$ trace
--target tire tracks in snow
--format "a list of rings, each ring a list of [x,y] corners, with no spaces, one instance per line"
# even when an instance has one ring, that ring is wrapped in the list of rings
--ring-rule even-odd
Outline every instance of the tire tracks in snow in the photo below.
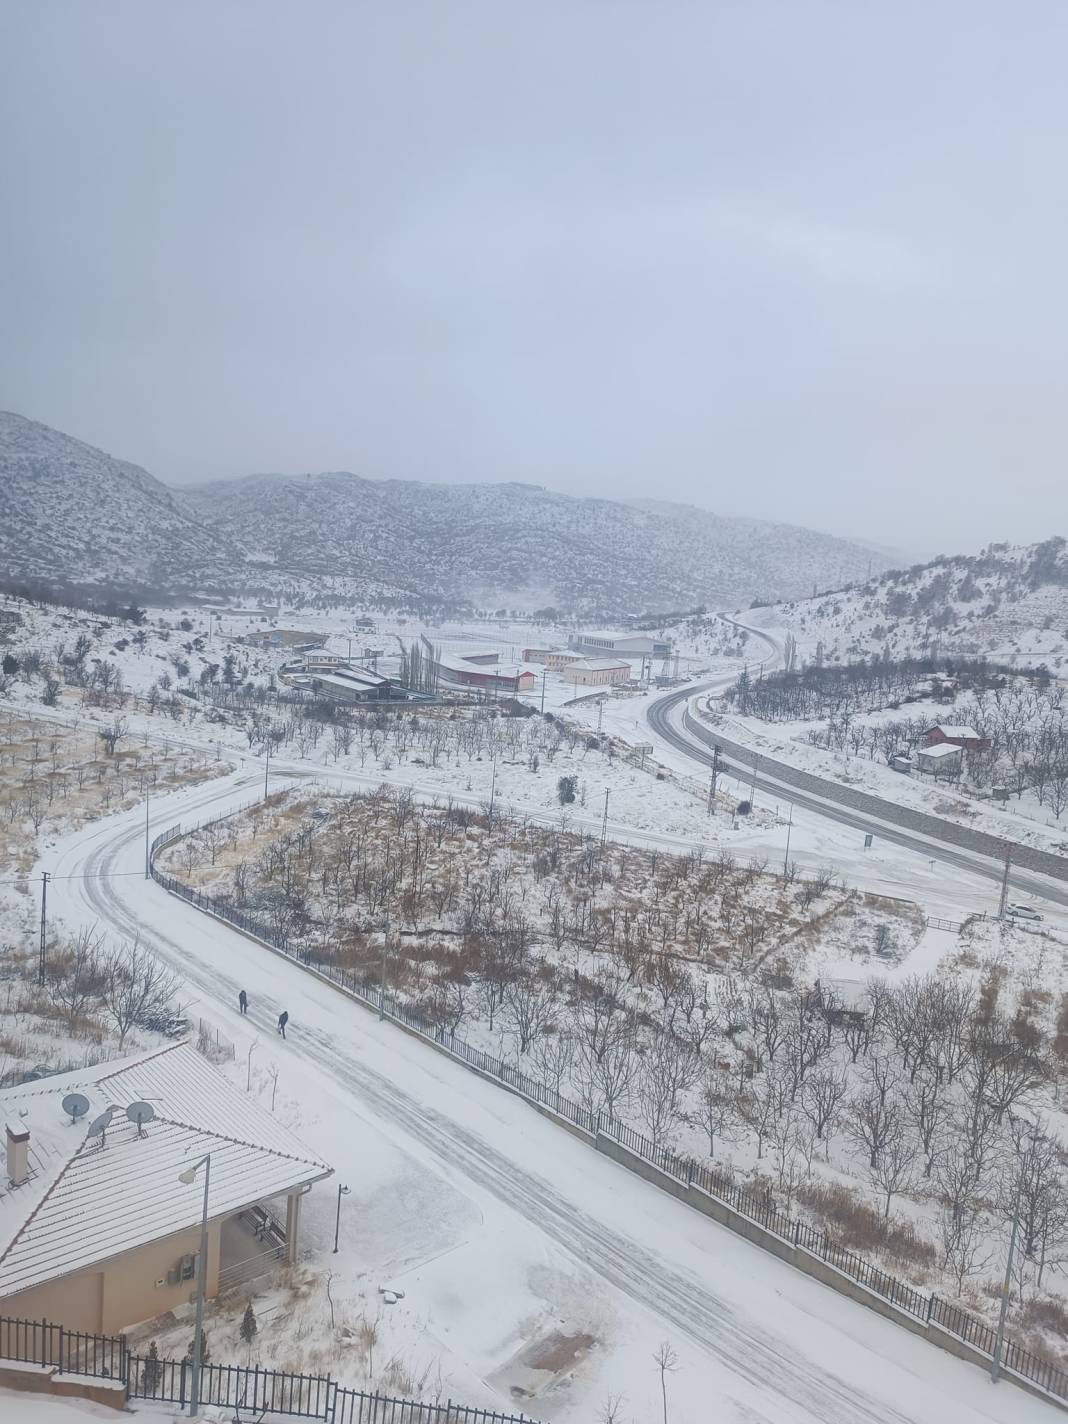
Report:
[[[609,1227],[457,1119],[430,1109],[343,1047],[343,996],[338,994],[338,1037],[313,1028],[301,1030],[307,1057],[390,1128],[400,1128],[460,1176],[485,1189],[540,1230],[579,1263],[644,1308],[657,1314],[733,1373],[763,1392],[776,1391],[795,1416],[821,1424],[912,1424],[907,1415],[844,1382],[732,1308],[692,1274],[673,1269],[633,1238]],[[141,925],[121,895],[122,880],[109,878],[121,853],[142,838],[140,829],[121,832],[93,848],[81,863],[87,876],[81,883],[83,899],[101,920],[127,936],[139,934],[207,998],[228,1004],[236,1001],[237,985],[222,964],[210,964],[158,929]],[[228,791],[205,796],[186,808],[187,814],[233,794]],[[708,1266],[714,1266],[715,1235],[721,1229],[709,1221]],[[274,1027],[271,1017],[252,1012],[253,1021],[268,1034]],[[221,922],[212,920],[224,934],[237,934]],[[365,1013],[361,1007],[348,1002],[348,1012]],[[299,966],[289,966],[288,972],[305,977]]]

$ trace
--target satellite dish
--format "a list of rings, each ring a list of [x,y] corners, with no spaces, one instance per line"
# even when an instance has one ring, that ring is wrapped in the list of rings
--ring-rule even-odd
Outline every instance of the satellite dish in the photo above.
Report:
[[[137,1125],[139,1137],[143,1135],[143,1125],[153,1120],[155,1116],[155,1111],[152,1105],[145,1101],[137,1101],[127,1106],[126,1115],[127,1120]]]
[[[89,1099],[81,1093],[73,1092],[62,1099],[62,1109],[70,1115],[72,1123],[75,1123],[88,1112],[90,1105]]]
[[[109,1107],[105,1112],[99,1115],[89,1126],[87,1134],[89,1138],[100,1136],[102,1146],[104,1141],[104,1135],[111,1122],[114,1109]]]

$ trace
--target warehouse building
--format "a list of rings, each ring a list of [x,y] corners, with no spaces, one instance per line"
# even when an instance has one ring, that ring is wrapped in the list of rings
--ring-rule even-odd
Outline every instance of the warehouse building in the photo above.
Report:
[[[570,648],[583,654],[595,657],[613,656],[632,658],[669,658],[672,654],[672,643],[645,633],[616,632],[600,630],[584,630],[570,635],[568,641]]]
[[[590,686],[620,685],[629,681],[632,676],[631,663],[616,659],[581,658],[575,661],[562,670],[562,675],[569,681],[577,685]]]

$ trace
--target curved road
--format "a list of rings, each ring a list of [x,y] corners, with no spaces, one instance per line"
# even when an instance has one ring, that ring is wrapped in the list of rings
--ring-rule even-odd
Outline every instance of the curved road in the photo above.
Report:
[[[736,1424],[978,1424],[987,1419],[1040,1421],[1053,1417],[1047,1406],[1007,1388],[992,1394],[982,1374],[809,1280],[633,1177],[504,1093],[368,1014],[320,981],[142,879],[144,820],[137,811],[112,818],[65,839],[47,856],[60,912],[69,923],[97,921],[128,937],[138,934],[190,984],[201,1002],[230,1025],[240,984],[257,984],[251,1013],[233,1031],[269,1034],[279,1055],[299,1055],[300,1070],[345,1091],[366,1115],[448,1180],[495,1197],[507,1219],[520,1220],[626,1304],[628,1318],[651,1312],[659,1329],[704,1359],[704,1387],[716,1401],[716,1417]],[[220,813],[237,798],[241,777],[177,797],[183,821]],[[553,1417],[590,1417],[592,1399],[544,1401]],[[272,1035],[276,1003],[286,1003],[297,1031],[285,1045]],[[153,830],[178,818],[161,803]]]
[[[867,814],[837,800],[843,790],[835,782],[823,781],[825,795],[758,773],[755,783],[756,788],[816,815],[901,846],[928,860],[934,855],[941,863],[950,864],[999,884],[1003,874],[1003,863],[979,852],[962,849],[956,842],[963,828],[947,823],[947,833],[954,839],[943,839],[937,832],[938,818],[925,815],[923,819],[934,827],[930,834],[920,834],[888,819]],[[705,767],[713,767],[713,755],[673,720],[673,714],[693,697],[722,685],[718,679],[673,692],[651,702],[645,713],[652,730],[677,751]],[[1032,896],[1037,895],[1068,906],[1068,887],[1014,866],[1009,880],[1012,887]],[[753,766],[721,751],[718,768],[741,779],[752,781]],[[805,773],[806,781],[822,780]],[[708,733],[709,742],[715,740],[712,733]],[[893,811],[892,803],[884,803]]]

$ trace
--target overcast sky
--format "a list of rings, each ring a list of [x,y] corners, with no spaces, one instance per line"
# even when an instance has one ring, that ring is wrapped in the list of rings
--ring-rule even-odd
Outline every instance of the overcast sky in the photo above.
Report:
[[[1068,104],[1066,0],[838,0],[643,0],[435,0],[131,3],[0,0],[0,404],[66,430],[175,483],[258,471],[348,469],[367,475],[453,481],[524,480],[575,493],[688,500],[722,512],[768,516],[926,553],[1068,532]]]

